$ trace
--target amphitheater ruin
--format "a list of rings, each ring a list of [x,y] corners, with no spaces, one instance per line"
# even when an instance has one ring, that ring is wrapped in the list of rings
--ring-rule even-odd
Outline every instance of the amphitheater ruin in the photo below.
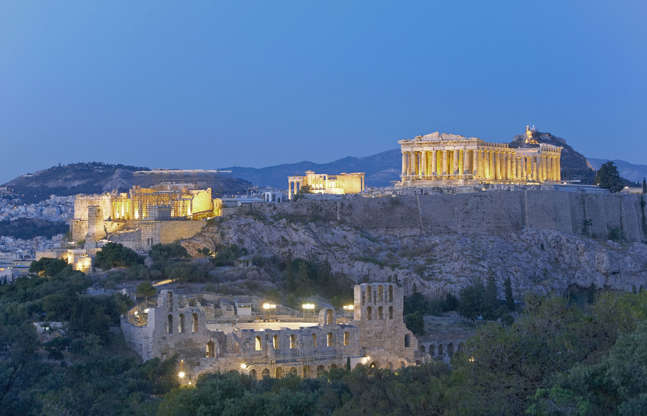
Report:
[[[316,316],[286,316],[272,313],[276,305],[267,303],[257,304],[246,302],[236,305],[236,314],[226,313],[222,300],[208,299],[205,294],[182,294],[169,290],[161,290],[153,304],[141,303],[122,316],[121,327],[128,345],[144,360],[170,357],[176,353],[179,360],[178,377],[186,384],[194,382],[200,374],[235,370],[250,375],[255,378],[276,377],[292,374],[304,377],[315,377],[333,368],[352,368],[359,364],[375,367],[393,369],[417,364],[421,358],[417,338],[406,327],[403,320],[403,289],[392,283],[363,283],[354,286],[354,304],[345,306],[340,313],[328,305],[321,305]],[[345,315],[344,311],[351,311],[352,317]]]

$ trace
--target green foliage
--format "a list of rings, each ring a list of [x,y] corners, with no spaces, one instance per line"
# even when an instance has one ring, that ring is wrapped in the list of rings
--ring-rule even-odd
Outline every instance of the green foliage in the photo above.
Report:
[[[352,302],[352,298],[348,295],[352,290],[353,283],[349,278],[342,274],[332,272],[329,263],[312,261],[304,259],[298,258],[296,259],[288,259],[279,264],[279,269],[282,269],[281,276],[281,283],[282,291],[286,296],[287,303],[297,306],[298,299],[315,295],[323,296],[331,300],[332,304],[338,307],[345,303]]]
[[[139,297],[148,298],[156,295],[156,291],[155,289],[150,282],[141,282],[136,288],[136,296]]]
[[[613,161],[610,161],[603,164],[597,172],[595,179],[595,184],[612,192],[616,192],[620,191],[623,187],[623,182],[615,165]]]
[[[28,272],[47,276],[54,276],[62,272],[68,265],[66,261],[59,259],[43,257],[37,261],[32,261]]]
[[[513,293],[511,280],[508,276],[504,281],[504,285],[505,299],[506,305],[509,311],[514,311],[515,309],[515,302],[513,297]]]
[[[247,250],[245,248],[241,248],[234,244],[231,245],[218,247],[216,250],[216,254],[212,261],[213,264],[218,267],[225,266],[233,266],[236,260],[241,257],[247,254]]]
[[[65,234],[69,227],[63,222],[56,222],[34,218],[18,218],[13,220],[6,220],[0,221],[0,235],[9,236],[20,239],[31,239],[38,236],[49,238],[59,234]]]
[[[144,259],[132,250],[120,244],[109,242],[97,253],[95,260],[95,266],[102,269],[107,270],[116,267],[125,267],[134,266],[138,264],[143,264]]]
[[[647,179],[645,178],[643,178],[642,185],[642,193],[645,194],[647,193]]]
[[[157,244],[152,246],[150,252],[150,256],[154,263],[164,263],[170,260],[179,259],[185,259],[190,257],[186,249],[180,244],[176,242],[177,243],[165,244]]]
[[[497,288],[494,276],[490,275],[485,287],[480,279],[476,279],[472,284],[461,289],[459,293],[459,301],[458,310],[460,314],[470,319],[474,319],[481,318],[491,320],[496,320],[508,312],[508,308],[497,298]]]

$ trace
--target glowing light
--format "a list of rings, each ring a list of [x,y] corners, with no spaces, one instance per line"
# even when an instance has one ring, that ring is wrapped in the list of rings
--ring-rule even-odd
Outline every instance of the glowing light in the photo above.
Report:
[[[315,308],[315,304],[311,303],[306,303],[302,304],[302,309],[307,310],[314,310]]]
[[[470,363],[474,363],[475,362],[475,358],[474,356],[470,356],[468,359],[468,360]]]
[[[150,310],[149,308],[145,308],[143,312],[148,314]]]
[[[354,310],[354,305],[352,304],[348,304],[350,305],[345,305],[344,304],[343,309],[349,311]]]
[[[183,371],[179,371],[181,372],[178,372],[178,376],[180,379],[184,379],[186,375],[187,374]]]
[[[247,368],[247,364],[245,363],[241,363],[240,366],[241,369],[245,369]]]
[[[263,303],[262,307],[265,311],[266,310],[276,309],[277,305],[276,304],[268,303]]]

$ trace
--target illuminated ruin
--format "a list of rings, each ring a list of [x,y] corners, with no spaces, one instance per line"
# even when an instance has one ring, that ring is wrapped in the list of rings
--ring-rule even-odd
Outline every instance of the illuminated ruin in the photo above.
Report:
[[[307,170],[304,176],[292,176],[288,177],[288,183],[289,185],[288,196],[291,200],[302,188],[307,187],[309,193],[322,194],[331,194],[338,195],[359,193],[365,190],[365,174],[360,172],[356,173],[341,173],[336,175],[318,174],[313,171]]]
[[[489,143],[477,138],[436,132],[406,140],[400,140],[402,160],[401,186],[417,186],[454,185],[482,183],[538,184],[560,182],[560,165],[561,147],[538,142],[533,138],[534,130],[527,127],[524,143],[521,147],[514,148],[502,143]]]

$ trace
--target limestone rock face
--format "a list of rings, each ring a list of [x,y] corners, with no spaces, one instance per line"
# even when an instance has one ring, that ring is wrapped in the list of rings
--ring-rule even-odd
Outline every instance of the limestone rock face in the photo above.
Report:
[[[550,229],[523,227],[518,230],[503,229],[495,233],[471,232],[426,232],[407,226],[380,227],[372,229],[334,220],[310,220],[282,215],[257,214],[253,215],[236,215],[222,219],[183,244],[193,255],[202,247],[213,249],[218,245],[238,244],[254,255],[309,258],[329,262],[333,271],[343,272],[356,281],[367,279],[371,281],[398,281],[409,294],[415,285],[420,292],[438,295],[448,292],[455,293],[478,277],[485,279],[490,275],[494,275],[501,291],[505,278],[510,277],[516,297],[528,291],[540,293],[562,292],[571,285],[605,287],[628,291],[642,287],[647,288],[647,244],[640,242],[618,243]]]

